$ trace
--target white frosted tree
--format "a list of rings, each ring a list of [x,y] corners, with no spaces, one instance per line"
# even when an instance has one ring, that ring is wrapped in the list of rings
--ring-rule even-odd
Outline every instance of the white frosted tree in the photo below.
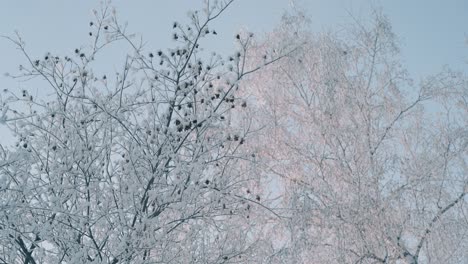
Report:
[[[232,113],[246,107],[245,102],[235,94],[244,75],[257,71],[261,66],[246,67],[245,60],[253,34],[239,34],[232,37],[239,49],[227,59],[202,51],[200,41],[217,37],[217,32],[209,25],[234,1],[206,1],[204,10],[189,13],[190,24],[173,23],[174,46],[166,50],[149,50],[129,34],[109,6],[102,6],[90,23],[92,44],[65,55],[49,53],[39,58],[29,53],[21,37],[9,38],[24,55],[29,64],[20,66],[20,71],[10,76],[27,83],[23,91],[5,89],[0,98],[2,124],[8,127],[17,140],[16,147],[1,146],[0,173],[0,263],[204,263],[259,262],[262,258],[254,253],[256,246],[261,244],[256,233],[261,227],[251,215],[252,209],[269,211],[261,205],[260,197],[248,191],[253,178],[245,172],[252,154],[242,148],[249,139],[249,126],[233,126],[231,120]],[[118,72],[111,72],[99,56],[113,42],[128,44],[130,50]],[[27,85],[29,79],[41,82],[42,91],[37,97]],[[275,56],[260,65],[270,64],[282,56]]]
[[[277,186],[276,194],[281,201],[269,204],[290,220],[279,223],[269,231],[276,254],[272,255],[272,262],[281,263],[463,263],[467,261],[468,235],[467,202],[468,184],[467,165],[468,83],[466,75],[445,69],[439,74],[427,78],[415,85],[400,63],[399,50],[389,23],[384,16],[377,12],[369,23],[355,22],[337,33],[317,34],[309,32],[307,23],[301,15],[286,17],[281,26],[256,45],[256,57],[251,60],[256,63],[271,55],[268,50],[280,52],[282,47],[302,45],[295,53],[249,79],[247,95],[254,104],[252,108],[256,122],[263,130],[256,138],[259,162],[263,167],[262,178],[270,180],[270,186]]]

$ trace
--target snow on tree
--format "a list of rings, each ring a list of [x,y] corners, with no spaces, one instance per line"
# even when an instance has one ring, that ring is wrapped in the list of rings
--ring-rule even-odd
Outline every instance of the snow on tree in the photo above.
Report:
[[[261,244],[256,235],[261,226],[254,228],[253,210],[271,213],[263,204],[259,195],[248,189],[253,179],[246,171],[253,154],[243,144],[249,141],[250,127],[233,125],[232,114],[246,107],[245,101],[238,97],[239,81],[247,75],[279,59],[282,55],[272,57],[258,65],[247,68],[245,61],[252,39],[252,34],[239,34],[232,37],[240,49],[226,59],[217,54],[208,54],[201,49],[201,39],[216,38],[217,32],[209,25],[233,3],[229,1],[207,1],[204,10],[189,13],[190,24],[186,25],[176,22],[172,25],[174,46],[166,50],[149,50],[143,47],[143,41],[137,41],[116,18],[115,11],[105,4],[90,22],[92,45],[74,49],[71,54],[62,55],[49,52],[41,57],[29,54],[21,37],[9,38],[24,55],[30,64],[20,66],[20,71],[10,76],[23,81],[42,79],[48,87],[38,96],[33,96],[28,87],[21,91],[5,90],[0,98],[2,120],[17,139],[16,148],[1,146],[0,181],[0,263],[203,263],[258,262],[254,249]],[[112,43],[127,43],[131,51],[125,58],[120,71],[113,72],[95,67],[104,65],[99,56]]]
[[[256,45],[254,63],[259,62],[285,47],[301,45],[300,49],[283,60],[250,78],[245,96],[252,98],[251,110],[261,131],[253,142],[257,144],[259,164],[263,164],[262,179],[269,179],[271,185],[277,188],[276,195],[281,197],[281,203],[271,203],[278,213],[290,219],[274,225],[269,234],[275,254],[271,256],[274,263],[462,263],[468,261],[468,223],[466,218],[468,185],[467,164],[468,84],[467,75],[444,69],[441,73],[428,77],[416,86],[402,66],[396,39],[385,16],[377,12],[369,23],[357,21],[336,33],[313,34],[309,31],[307,21],[300,15],[286,16],[281,26]]]

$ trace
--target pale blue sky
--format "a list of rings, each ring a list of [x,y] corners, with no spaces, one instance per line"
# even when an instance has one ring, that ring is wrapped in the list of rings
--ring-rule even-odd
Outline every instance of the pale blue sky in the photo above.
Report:
[[[368,18],[371,6],[380,6],[390,19],[395,33],[399,36],[405,65],[416,81],[427,74],[436,73],[445,64],[450,65],[455,69],[468,72],[468,47],[466,43],[468,36],[468,0],[391,0],[386,1],[354,0],[296,0],[298,6],[306,10],[312,21],[314,30],[320,30],[345,24],[351,21],[348,12],[352,13],[357,17]],[[52,0],[30,1],[20,0],[10,1],[2,0],[0,4],[0,35],[12,35],[17,29],[23,37],[31,54],[38,57],[49,51],[56,52],[63,55],[88,42],[89,23],[91,16],[91,9],[99,6],[99,1],[85,0],[76,1],[66,0]],[[171,43],[170,36],[172,22],[176,20],[184,23],[187,11],[201,7],[202,0],[146,0],[130,1],[118,0],[113,2],[122,21],[128,21],[130,31],[141,33],[148,42],[148,46],[156,49],[170,47]],[[236,0],[233,5],[214,25],[220,35],[212,44],[222,51],[228,51],[232,49],[233,36],[237,30],[244,28],[257,33],[269,30],[279,23],[283,11],[291,8],[291,0]],[[7,41],[0,39],[0,73],[15,72],[21,61],[21,54]],[[23,87],[0,74],[0,89]],[[0,143],[5,143],[5,137],[0,137]],[[4,128],[0,127],[0,135],[4,134]],[[116,57],[124,56],[117,51]]]

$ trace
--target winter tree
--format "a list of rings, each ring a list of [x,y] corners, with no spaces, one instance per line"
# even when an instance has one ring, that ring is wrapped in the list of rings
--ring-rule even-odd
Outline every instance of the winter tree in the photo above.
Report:
[[[260,220],[251,218],[253,210],[274,214],[263,205],[260,195],[249,189],[254,179],[246,170],[254,156],[245,146],[251,131],[248,122],[234,122],[233,112],[239,121],[248,104],[237,94],[239,82],[245,76],[279,59],[282,55],[272,56],[255,66],[244,63],[252,42],[253,34],[243,33],[233,36],[239,50],[226,58],[202,50],[201,43],[217,36],[216,30],[210,26],[234,1],[207,1],[203,10],[190,13],[187,26],[176,21],[172,26],[174,46],[166,50],[150,50],[126,31],[126,27],[118,21],[114,10],[106,5],[96,11],[90,25],[91,45],[75,49],[69,54],[47,53],[41,57],[30,53],[20,36],[7,37],[27,59],[29,65],[21,65],[18,73],[10,76],[21,81],[40,80],[44,90],[37,96],[28,87],[21,91],[5,89],[0,97],[1,123],[8,127],[17,140],[15,147],[0,146],[0,263],[196,263],[261,262],[260,254],[254,254],[256,246],[261,244],[256,234],[261,230]],[[112,72],[109,68],[99,69],[95,65],[106,65],[100,59],[100,54],[113,43],[125,43],[130,50],[118,72]]]
[[[265,184],[276,189],[269,195],[281,198],[270,205],[290,220],[279,222],[270,229],[273,249],[272,263],[464,263],[468,261],[468,209],[467,204],[468,182],[467,168],[468,120],[468,80],[466,75],[446,69],[415,84],[401,63],[397,41],[385,16],[376,12],[372,21],[355,23],[336,33],[313,34],[309,31],[307,21],[300,15],[286,17],[280,27],[256,45],[257,63],[273,52],[292,45],[301,45],[301,49],[281,61],[249,79],[249,88],[246,95],[254,104],[251,110],[259,128],[264,128],[255,138]]]

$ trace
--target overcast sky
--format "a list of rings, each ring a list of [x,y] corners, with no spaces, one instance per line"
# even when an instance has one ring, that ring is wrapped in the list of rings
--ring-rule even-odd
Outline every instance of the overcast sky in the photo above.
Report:
[[[316,31],[336,27],[350,22],[349,12],[358,17],[365,18],[369,16],[371,7],[381,7],[392,23],[394,32],[399,36],[405,65],[416,81],[427,74],[436,73],[445,63],[458,70],[468,72],[468,47],[466,41],[468,37],[468,0],[394,0],[388,1],[350,0],[297,0],[294,6],[307,12]],[[86,0],[48,0],[34,1],[16,0],[14,1],[0,1],[0,35],[12,36],[17,29],[26,42],[28,51],[34,56],[41,56],[48,51],[64,55],[71,52],[77,47],[88,42],[89,23],[92,9],[99,6],[98,1]],[[173,21],[186,22],[186,12],[202,6],[202,0],[149,0],[127,1],[113,1],[121,20],[129,22],[129,30],[143,35],[149,46],[155,49],[171,47],[170,33]],[[213,44],[221,51],[228,51],[232,46],[232,36],[240,29],[246,29],[258,33],[270,30],[279,23],[282,14],[293,7],[291,0],[236,0],[233,5],[214,25],[220,35]],[[0,38],[0,73],[15,72],[20,62],[21,54],[6,40]],[[20,89],[28,84],[19,84],[8,79],[0,74],[0,88]],[[6,143],[4,128],[0,127],[0,143]],[[124,56],[118,53],[114,56]]]

